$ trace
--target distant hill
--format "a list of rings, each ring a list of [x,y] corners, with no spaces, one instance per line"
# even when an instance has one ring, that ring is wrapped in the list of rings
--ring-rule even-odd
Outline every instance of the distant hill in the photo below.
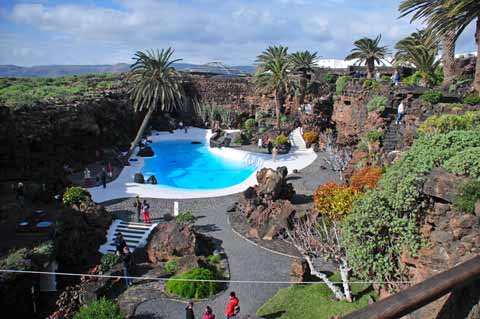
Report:
[[[130,65],[125,63],[120,63],[112,65],[52,65],[24,67],[13,65],[0,65],[0,77],[53,77],[68,76],[88,74],[117,73],[125,72],[129,70]],[[250,74],[255,71],[255,66],[229,66],[225,68],[214,67],[209,64],[202,65],[183,63],[177,63],[173,65],[179,70],[197,72],[201,69],[201,72],[210,73],[230,75],[239,75],[243,73]]]

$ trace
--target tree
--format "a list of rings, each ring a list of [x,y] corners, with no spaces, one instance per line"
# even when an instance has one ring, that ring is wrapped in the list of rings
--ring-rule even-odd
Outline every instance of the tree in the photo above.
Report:
[[[318,59],[317,52],[312,53],[307,50],[293,53],[289,56],[293,71],[300,73],[300,78],[299,93],[297,101],[299,106],[303,104],[307,89],[307,85],[310,78],[309,73],[314,72],[314,68]]]
[[[475,78],[473,86],[476,91],[480,91],[480,1],[476,0],[405,0],[398,6],[402,17],[412,14],[412,21],[419,20],[426,23],[427,25],[437,36],[442,37],[450,33],[454,33],[454,40],[458,39],[468,25],[476,20],[476,27],[475,38],[477,46],[477,58]]]
[[[440,62],[436,58],[438,51],[438,42],[429,30],[420,30],[413,33],[409,36],[399,41],[395,46],[397,50],[394,58],[395,64],[400,65],[404,64],[409,65],[413,65],[417,69],[417,73],[421,76],[421,86],[428,86],[434,84],[436,80],[435,71]]]
[[[452,83],[455,77],[455,31],[449,31],[442,36],[442,57],[441,62],[442,60],[444,78],[443,83],[444,86],[447,87]]]
[[[289,74],[289,70],[291,66],[288,57],[287,48],[281,47],[270,47],[260,55],[257,58],[257,62],[260,62],[259,68],[255,74],[254,83],[259,91],[268,92],[275,91],[276,117],[276,127],[280,129],[280,116],[284,99],[286,94],[291,89],[291,84]]]
[[[166,50],[162,49],[161,51],[148,50],[145,52],[137,51],[134,56],[135,63],[131,67],[131,72],[128,79],[134,83],[129,92],[130,98],[133,104],[135,112],[147,110],[146,114],[134,140],[131,145],[129,150],[128,155],[132,153],[140,140],[154,111],[158,109],[165,111],[171,111],[180,108],[184,106],[185,94],[179,75],[173,67],[172,64],[182,59],[171,60],[174,50],[169,48]]]
[[[354,42],[355,48],[351,50],[351,53],[344,60],[352,60],[357,59],[359,64],[365,63],[367,67],[367,78],[372,78],[375,67],[375,63],[382,64],[382,61],[388,53],[387,46],[379,46],[381,39],[381,35],[379,35],[374,39],[372,39],[365,37]]]

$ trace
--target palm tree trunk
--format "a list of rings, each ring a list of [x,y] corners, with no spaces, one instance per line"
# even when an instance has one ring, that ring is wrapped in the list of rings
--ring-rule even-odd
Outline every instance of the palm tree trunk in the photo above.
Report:
[[[135,138],[130,146],[127,156],[127,161],[130,156],[138,144],[141,138],[153,113],[154,109],[155,108],[151,107],[148,110],[147,114],[146,114],[140,127]]]
[[[373,59],[367,59],[366,63],[367,69],[367,78],[370,79],[373,77],[373,71],[374,73],[375,64],[374,66],[375,60]]]
[[[477,56],[476,67],[475,78],[473,86],[476,91],[480,93],[480,16],[478,17],[477,18],[476,31],[475,38],[476,36],[477,52]]]
[[[442,39],[442,57],[443,71],[444,77],[443,84],[446,88],[452,83],[455,77],[455,41],[454,37],[456,33],[452,30],[445,34]]]
[[[304,103],[306,92],[307,83],[308,81],[306,72],[304,72],[300,81],[300,91],[298,99],[298,107],[299,107]]]
[[[282,100],[279,92],[276,92],[275,96],[276,110],[276,128],[279,129],[280,129],[280,120],[281,108]]]

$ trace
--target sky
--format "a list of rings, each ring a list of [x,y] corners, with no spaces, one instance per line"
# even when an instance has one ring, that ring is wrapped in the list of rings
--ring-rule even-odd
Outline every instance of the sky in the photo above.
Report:
[[[394,43],[422,26],[418,24],[410,24],[409,18],[398,19],[398,7],[400,0],[104,0],[97,1],[88,0],[0,0],[0,64],[14,64],[23,66],[61,64],[100,64],[131,63],[133,54],[138,50],[171,47],[175,49],[175,58],[182,58],[183,62],[201,64],[219,60],[230,65],[252,65],[257,55],[270,45],[283,45],[288,47],[290,52],[305,50],[316,52],[322,57],[343,59],[350,51],[355,40],[364,37],[373,37],[382,33],[382,43],[392,50]],[[475,51],[474,29],[472,24],[457,42],[457,53]]]

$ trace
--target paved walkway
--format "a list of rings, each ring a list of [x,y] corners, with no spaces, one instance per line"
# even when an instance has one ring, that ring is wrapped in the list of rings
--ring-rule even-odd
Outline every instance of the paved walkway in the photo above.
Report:
[[[199,199],[179,199],[179,211],[189,210],[198,217],[196,225],[197,230],[221,240],[229,261],[231,280],[270,281],[290,281],[289,273],[291,265],[291,259],[268,251],[243,240],[233,233],[228,223],[227,208],[237,200],[238,195],[231,195],[222,197]],[[228,301],[228,293],[232,290],[236,292],[241,301],[241,315],[249,314],[253,317],[257,309],[276,293],[278,289],[288,286],[283,284],[251,284],[231,283],[227,290],[210,302],[218,318],[222,318],[225,307]],[[337,180],[337,175],[328,168],[323,154],[319,154],[318,158],[308,167],[298,173],[291,175],[291,181],[299,195],[303,195],[307,198],[306,205],[312,201],[311,196],[317,186],[329,180]],[[171,319],[184,318],[184,303],[157,298],[149,300],[138,305],[136,312],[137,318],[167,318]],[[103,203],[109,211],[115,212],[124,219],[135,221],[136,217],[133,207],[134,198],[126,198]],[[160,221],[164,213],[172,213],[174,199],[146,199],[151,205],[151,216],[153,221]],[[198,318],[204,309],[205,302],[201,302],[195,305],[195,312]]]

